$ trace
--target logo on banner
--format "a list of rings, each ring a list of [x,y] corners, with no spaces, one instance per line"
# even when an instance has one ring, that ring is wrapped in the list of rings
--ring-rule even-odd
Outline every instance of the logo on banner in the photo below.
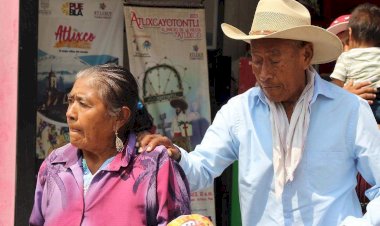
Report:
[[[77,3],[67,2],[62,5],[61,9],[64,15],[71,16],[83,16],[83,3]]]
[[[149,36],[138,36],[140,37],[135,37],[133,41],[132,42],[134,46],[134,56],[137,57],[150,57],[150,51],[152,44],[150,40],[148,40]]]
[[[40,0],[40,5],[39,14],[44,15],[46,16],[51,15],[51,10],[48,8],[50,8],[50,4],[49,0]]]
[[[104,19],[111,19],[112,17],[112,11],[107,11],[105,10],[107,7],[105,3],[101,3],[100,2],[99,7],[100,10],[98,10],[94,11],[94,16],[95,18]]]
[[[195,13],[190,14],[187,18],[168,18],[146,17],[139,17],[135,11],[131,11],[131,26],[135,26],[139,29],[142,30],[146,28],[159,28],[162,33],[166,33],[174,35],[176,39],[183,40],[198,40],[202,38],[201,29],[201,24],[199,18],[199,14]]]
[[[191,60],[203,60],[204,56],[205,55],[201,52],[197,52],[199,51],[199,49],[198,45],[193,45],[193,48],[192,46],[193,51],[189,53],[189,56]]]
[[[86,49],[90,49],[92,44],[96,37],[93,33],[80,31],[75,28],[73,28],[70,26],[59,25],[55,33],[55,37],[56,41],[54,47],[59,48],[65,47],[72,48]],[[61,52],[65,52],[67,51],[61,50],[59,51]]]

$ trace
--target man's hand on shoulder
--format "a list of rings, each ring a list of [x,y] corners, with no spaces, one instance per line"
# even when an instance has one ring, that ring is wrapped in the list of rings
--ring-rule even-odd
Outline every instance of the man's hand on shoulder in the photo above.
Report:
[[[166,147],[167,149],[168,155],[173,159],[177,161],[180,161],[181,155],[181,153],[179,149],[175,146],[169,138],[160,134],[151,134],[148,132],[142,132],[137,135],[137,141],[136,145],[139,147],[138,152],[140,153],[145,151],[149,152],[155,149],[156,146],[162,145]]]

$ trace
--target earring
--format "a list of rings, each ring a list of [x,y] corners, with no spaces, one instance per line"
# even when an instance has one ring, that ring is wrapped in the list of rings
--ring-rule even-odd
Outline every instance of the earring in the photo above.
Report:
[[[118,137],[118,133],[119,132],[115,131],[115,137],[116,135],[115,144],[117,152],[122,152],[124,147],[123,141]]]

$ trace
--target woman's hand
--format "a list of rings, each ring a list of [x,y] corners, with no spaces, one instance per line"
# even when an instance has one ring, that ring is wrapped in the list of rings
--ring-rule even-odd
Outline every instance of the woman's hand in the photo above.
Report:
[[[358,82],[354,84],[355,83],[351,80],[350,79],[343,87],[343,88],[350,92],[359,96],[368,101],[369,104],[373,104],[373,101],[376,97],[376,88],[370,87],[368,86],[372,83],[370,82]]]
[[[181,153],[179,149],[175,146],[174,145],[169,138],[160,134],[151,134],[148,132],[142,132],[137,135],[137,143],[139,147],[138,153],[139,152],[140,153],[145,151],[149,152],[153,150],[154,150],[154,148],[160,145],[166,146],[168,154],[173,160],[179,161],[181,157]]]

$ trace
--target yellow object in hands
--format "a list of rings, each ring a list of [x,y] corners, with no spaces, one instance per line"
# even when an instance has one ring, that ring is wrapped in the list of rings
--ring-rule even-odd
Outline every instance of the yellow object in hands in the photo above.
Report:
[[[201,215],[199,214],[193,214],[189,215],[183,215],[178,217],[169,223],[167,226],[213,226],[213,224],[209,218]]]

